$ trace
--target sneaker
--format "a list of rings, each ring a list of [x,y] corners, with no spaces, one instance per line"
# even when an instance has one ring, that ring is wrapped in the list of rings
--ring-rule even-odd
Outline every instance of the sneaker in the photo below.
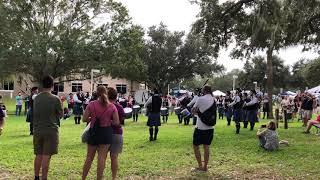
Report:
[[[310,132],[309,131],[305,131],[302,133],[306,134],[310,134]]]
[[[205,172],[207,171],[202,168],[196,167],[197,168],[193,168],[192,167],[191,172]]]
[[[149,141],[153,141],[154,140],[153,137],[149,137]]]

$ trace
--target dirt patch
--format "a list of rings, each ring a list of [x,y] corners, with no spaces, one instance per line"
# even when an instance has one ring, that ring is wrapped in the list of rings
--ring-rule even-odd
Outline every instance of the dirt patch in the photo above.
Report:
[[[0,180],[6,180],[14,177],[11,176],[11,173],[0,168]]]
[[[28,180],[33,179],[29,176],[26,176],[15,174],[7,170],[5,170],[2,168],[0,168],[0,180]]]
[[[175,171],[175,174],[172,174],[168,175],[168,173],[163,173],[163,176],[134,176],[124,177],[120,179],[129,180],[148,180],[152,179],[159,180],[210,180],[258,180],[256,179],[263,180],[285,180],[296,179],[299,177],[286,177],[276,173],[271,170],[261,169],[257,169],[250,171],[231,171],[231,170],[227,172],[216,170],[218,169],[211,169],[207,172],[201,172],[197,173],[193,172],[190,172],[190,170],[185,169],[183,170]]]

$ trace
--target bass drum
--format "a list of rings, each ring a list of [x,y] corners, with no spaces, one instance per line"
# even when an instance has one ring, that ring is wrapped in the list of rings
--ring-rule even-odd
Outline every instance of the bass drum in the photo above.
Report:
[[[133,108],[133,112],[134,114],[138,114],[140,110],[140,106],[138,105],[134,105]]]
[[[133,112],[132,108],[126,107],[128,108],[124,108],[125,118],[125,119],[129,119],[132,118],[132,112]]]

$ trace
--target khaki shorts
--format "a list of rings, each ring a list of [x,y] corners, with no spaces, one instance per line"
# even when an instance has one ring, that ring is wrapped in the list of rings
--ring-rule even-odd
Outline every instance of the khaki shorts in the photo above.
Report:
[[[122,135],[118,134],[113,134],[112,137],[112,143],[110,147],[110,153],[113,154],[118,154],[122,152],[123,146],[123,139]]]
[[[312,110],[303,110],[303,118],[306,119],[310,120],[312,116]]]
[[[53,155],[58,153],[59,135],[59,133],[55,132],[51,132],[53,133],[40,134],[36,134],[33,136],[34,152],[35,155]]]

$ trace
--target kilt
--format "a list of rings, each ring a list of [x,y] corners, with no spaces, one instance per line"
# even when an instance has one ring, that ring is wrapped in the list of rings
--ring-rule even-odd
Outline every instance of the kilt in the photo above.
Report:
[[[83,107],[81,103],[75,103],[73,107],[73,114],[76,115],[82,115],[83,113]]]
[[[150,127],[155,126],[161,126],[160,113],[161,112],[157,113],[151,113],[151,111],[148,115],[147,127],[148,126]]]
[[[229,107],[225,109],[225,116],[229,119],[231,119],[232,115],[232,112],[233,114],[231,107],[230,109]]]
[[[224,112],[224,108],[223,107],[219,107],[218,109],[218,113],[221,114],[225,113]]]
[[[233,114],[233,121],[237,122],[241,122],[242,120],[242,110],[240,109],[234,109]]]
[[[247,113],[247,118],[249,122],[253,123],[258,122],[257,114],[257,110],[248,110]]]

